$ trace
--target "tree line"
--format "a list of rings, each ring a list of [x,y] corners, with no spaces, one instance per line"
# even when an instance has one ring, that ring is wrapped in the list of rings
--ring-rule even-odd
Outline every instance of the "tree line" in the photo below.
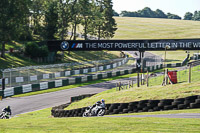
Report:
[[[159,18],[174,19],[182,19],[179,15],[178,17],[178,15],[169,13],[165,14],[162,10],[158,9],[154,11],[149,8],[150,7],[145,7],[144,9],[133,12],[127,11],[123,11],[119,14],[115,11],[113,12],[114,16],[130,17],[138,17],[153,18]],[[191,20],[200,21],[200,11],[195,11],[194,14],[190,12],[185,13],[184,17],[183,19],[186,20]]]
[[[54,40],[59,39],[63,40],[67,38],[67,37],[72,40],[76,40],[77,36],[76,36],[78,26],[86,41],[88,38],[88,34],[99,37],[97,39],[104,38],[112,38],[117,30],[117,25],[113,17],[113,5],[112,0],[1,0],[0,7],[0,41],[2,48],[1,57],[5,58],[5,44],[13,40],[32,40],[34,36],[39,36],[46,40]],[[73,33],[69,36],[68,32]]]

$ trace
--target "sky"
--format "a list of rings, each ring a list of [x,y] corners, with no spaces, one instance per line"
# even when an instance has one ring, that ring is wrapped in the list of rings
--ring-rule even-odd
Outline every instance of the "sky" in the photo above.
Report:
[[[145,7],[149,7],[153,10],[159,9],[165,12],[166,15],[169,12],[173,14],[180,15],[178,16],[182,17],[184,16],[186,12],[190,12],[195,13],[193,12],[197,10],[200,11],[200,0],[113,0],[113,9],[119,13],[120,13],[125,10],[128,11],[135,11],[143,9]]]

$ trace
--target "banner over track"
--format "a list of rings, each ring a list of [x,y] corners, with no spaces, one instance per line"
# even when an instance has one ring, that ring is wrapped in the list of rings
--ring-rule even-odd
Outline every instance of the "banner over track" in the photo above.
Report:
[[[200,50],[200,39],[153,39],[151,40],[80,40],[72,41],[68,40],[58,41],[48,41],[47,44],[50,51],[99,51],[103,50],[118,51],[123,51],[121,50],[128,51],[159,51],[166,50],[167,47],[167,50]]]

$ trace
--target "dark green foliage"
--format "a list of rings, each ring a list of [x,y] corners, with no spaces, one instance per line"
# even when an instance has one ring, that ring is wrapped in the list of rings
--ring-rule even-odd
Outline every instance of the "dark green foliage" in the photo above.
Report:
[[[193,16],[193,20],[198,21],[200,21],[200,11],[195,11]]]
[[[156,18],[156,13],[149,8],[147,7],[146,6],[143,10],[139,10],[138,13],[139,13],[141,17],[154,18]]]
[[[181,19],[181,17],[177,15],[169,13],[167,13],[168,19]]]
[[[45,37],[46,39],[50,40],[54,39],[54,35],[57,31],[57,22],[58,18],[57,7],[57,2],[53,1],[51,2],[49,2],[49,3],[46,8],[47,8],[45,12],[45,33],[44,31]]]
[[[158,9],[156,11],[152,11],[149,7],[145,7],[144,9],[134,12],[124,11],[121,12],[120,16],[125,17],[138,17],[153,18],[163,18],[176,19],[180,19],[182,18],[177,15],[169,13],[166,15],[162,10]]]
[[[159,18],[167,18],[167,15],[161,10],[158,9],[154,12],[156,13],[156,17]]]
[[[189,12],[187,12],[184,17],[184,20],[192,20],[193,16],[193,14]]]
[[[119,14],[115,11],[113,9],[113,16],[119,16]]]
[[[48,49],[46,45],[45,45],[38,47],[40,46],[36,43],[34,42],[30,42],[26,44],[25,49],[25,54],[31,57],[31,58],[44,57],[48,56]]]
[[[112,38],[117,30],[115,21],[113,18],[113,11],[117,16],[118,14],[112,10],[112,0],[58,0],[47,0],[49,1],[41,0],[2,0],[0,3],[0,44],[2,44],[1,52],[2,54],[1,56],[5,58],[5,44],[11,41],[21,40],[22,41],[29,41],[33,39],[36,40],[36,38],[39,40],[45,39],[46,40],[60,39],[61,40],[67,39],[69,35],[69,30],[71,27],[71,35],[70,39],[76,40],[77,35],[76,34],[77,27],[82,26],[83,28],[82,33],[86,41],[88,38],[88,34],[102,38]],[[30,56],[35,57],[34,53]],[[34,47],[32,48],[37,48],[36,46]]]
[[[0,40],[2,44],[2,51],[1,57],[5,58],[5,44],[6,42],[10,42],[12,40],[17,40],[21,37],[19,36],[26,36],[26,33],[28,36],[29,29],[28,24],[29,10],[30,0],[1,0],[0,5]]]

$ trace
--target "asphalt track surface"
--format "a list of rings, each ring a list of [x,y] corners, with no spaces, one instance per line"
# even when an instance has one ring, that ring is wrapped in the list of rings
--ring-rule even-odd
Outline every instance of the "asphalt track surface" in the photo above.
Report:
[[[11,107],[13,117],[15,115],[33,111],[43,109],[48,108],[70,102],[70,97],[86,94],[92,94],[99,93],[101,92],[112,88],[115,87],[117,82],[121,81],[123,82],[127,80],[128,81],[129,80],[128,78],[126,79],[114,80],[112,81],[95,84],[85,86],[81,87],[78,87],[70,89],[64,90],[48,93],[23,97],[15,98],[6,98],[1,101],[0,102],[0,109],[1,109],[9,105]]]
[[[2,109],[7,106],[11,106],[12,112],[12,116],[19,114],[30,112],[43,109],[48,108],[70,102],[70,99],[71,97],[85,94],[93,94],[102,92],[112,88],[116,86],[116,83],[121,82],[126,82],[130,81],[130,78],[126,78],[124,79],[120,79],[106,82],[89,85],[81,87],[78,87],[70,89],[53,92],[30,96],[15,98],[6,98],[1,101],[0,102],[0,109]],[[146,115],[140,116],[141,115],[135,116],[136,115],[132,116],[119,116],[122,117],[154,117],[153,115],[149,116],[150,115]],[[169,118],[174,116],[175,117],[183,117],[182,115],[160,115],[160,117],[169,117]],[[184,117],[193,117],[195,118],[199,117],[199,114],[195,116],[195,114],[191,114],[189,115],[184,115]],[[136,83],[136,77],[132,77],[131,79]],[[155,115],[156,118],[159,115]],[[132,53],[130,52],[130,54],[134,54]]]

